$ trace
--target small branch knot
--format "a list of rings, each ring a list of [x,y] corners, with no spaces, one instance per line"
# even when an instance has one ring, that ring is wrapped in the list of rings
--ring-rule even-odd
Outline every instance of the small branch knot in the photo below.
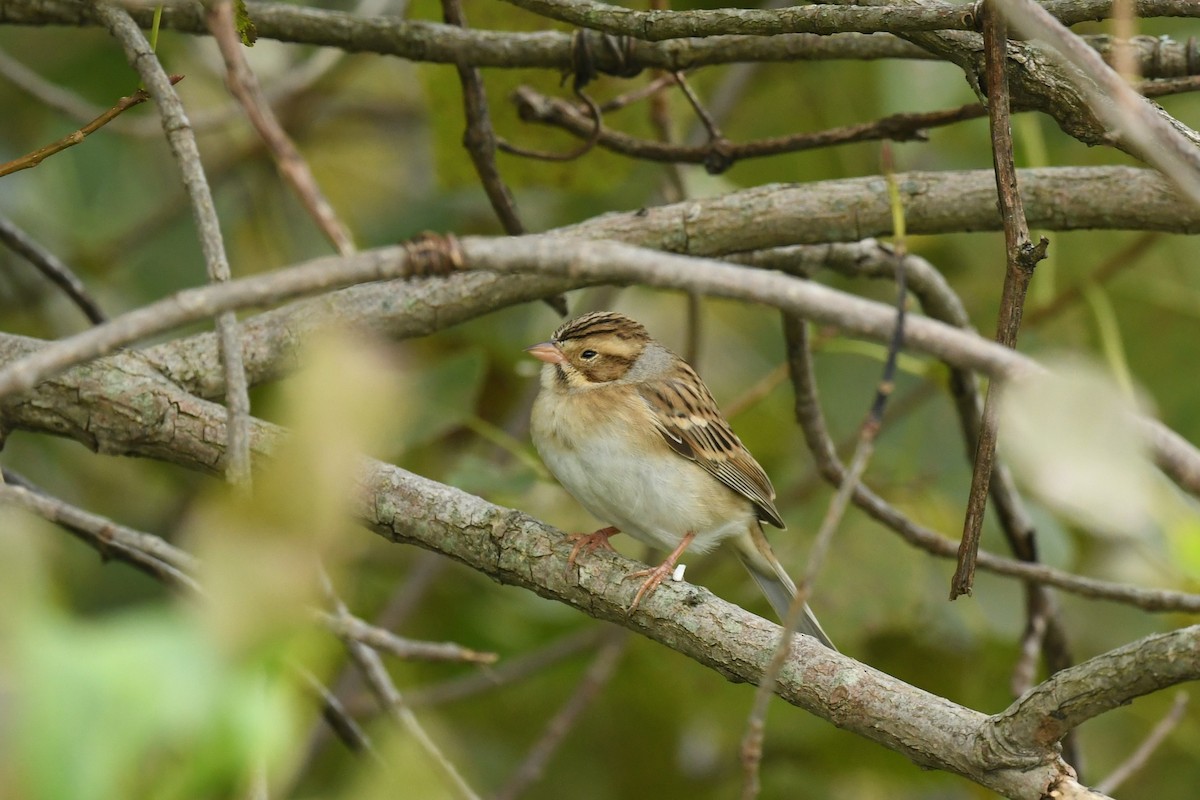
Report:
[[[1046,258],[1049,244],[1049,240],[1042,236],[1036,245],[1028,241],[1022,242],[1019,249],[1017,261],[1021,269],[1031,273],[1039,262]]]
[[[405,272],[406,277],[421,277],[435,275],[445,275],[464,268],[465,260],[460,244],[453,234],[443,234],[427,231],[402,244],[408,257]]]
[[[734,164],[735,160],[732,144],[726,139],[721,138],[711,141],[708,152],[704,160],[704,167],[709,174],[716,175],[721,174],[727,170]]]
[[[572,34],[571,48],[572,71],[574,75],[574,88],[578,91],[601,73],[623,78],[631,78],[643,71],[643,66],[635,57],[636,40],[628,36],[615,35],[587,29],[578,29]]]

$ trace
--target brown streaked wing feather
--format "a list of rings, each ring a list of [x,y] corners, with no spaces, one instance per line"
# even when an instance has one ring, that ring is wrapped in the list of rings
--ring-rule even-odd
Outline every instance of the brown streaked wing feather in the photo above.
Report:
[[[660,432],[668,444],[679,454],[694,461],[723,483],[755,504],[762,519],[779,528],[786,527],[773,503],[775,493],[766,473],[740,441],[722,416],[714,399],[691,367],[681,362],[680,374],[638,385],[638,391],[651,409]]]

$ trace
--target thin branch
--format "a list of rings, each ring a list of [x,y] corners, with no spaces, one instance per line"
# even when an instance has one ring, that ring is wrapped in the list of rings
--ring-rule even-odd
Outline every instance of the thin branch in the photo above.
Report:
[[[495,663],[499,657],[494,653],[475,651],[454,643],[425,642],[401,637],[388,630],[371,624],[347,612],[343,615],[321,614],[320,619],[333,633],[344,640],[354,640],[377,650],[391,654],[403,660],[443,662],[459,662],[486,665]]]
[[[1109,795],[1135,773],[1143,768],[1158,748],[1183,719],[1189,702],[1189,696],[1185,691],[1178,691],[1170,709],[1154,727],[1134,752],[1105,778],[1096,785],[1096,790]]]
[[[113,106],[79,129],[54,142],[17,159],[0,164],[0,177],[22,170],[35,167],[45,159],[81,142],[89,135],[104,126],[127,110],[150,99],[151,94],[144,89],[140,89],[131,95],[123,97]],[[169,77],[170,84],[176,83],[183,78],[182,74]]]
[[[29,388],[66,367],[101,355],[155,333],[236,310],[269,304],[283,299],[367,281],[401,277],[407,264],[404,248],[394,247],[361,253],[345,259],[333,257],[311,261],[302,266],[263,275],[183,290],[170,297],[148,304],[80,334],[60,340],[50,355],[41,354],[34,363],[17,364],[0,378],[0,396]]]
[[[191,556],[157,537],[131,529],[42,493],[19,476],[4,470],[4,485],[0,485],[0,503],[15,505],[58,525],[89,545],[105,558],[111,558],[130,565],[171,588],[200,594],[201,588],[190,575],[195,565]]]
[[[100,324],[108,319],[85,286],[71,268],[29,236],[5,216],[0,215],[0,242],[29,261],[35,268],[62,290],[93,324]]]
[[[541,779],[547,765],[567,735],[610,680],[630,640],[630,631],[614,627],[605,632],[600,648],[570,696],[546,725],[541,736],[518,766],[506,784],[493,796],[495,800],[515,800]]]
[[[484,693],[494,691],[537,675],[553,665],[587,650],[593,650],[607,634],[607,629],[602,627],[589,627],[566,635],[538,649],[505,659],[496,667],[477,671],[465,676],[413,690],[407,696],[408,704],[415,708],[427,705],[438,705],[461,700]]]
[[[996,338],[997,343],[1015,349],[1027,291],[1036,264],[1045,257],[1048,242],[1043,238],[1037,246],[1032,245],[1018,185],[1013,153],[1007,66],[1007,28],[995,5],[995,0],[987,0],[983,6],[984,40],[989,120],[991,132],[993,157],[1000,211],[1004,226],[1006,249],[1006,266]],[[950,600],[971,593],[982,525],[994,467],[998,427],[999,386],[994,383],[989,386],[976,446],[970,491],[956,569],[951,581]]]
[[[393,722],[416,740],[424,752],[437,767],[458,796],[472,800],[478,800],[478,796],[466,782],[453,764],[445,756],[424,729],[404,700],[387,671],[377,651],[355,639],[349,638],[343,640],[351,656],[358,666],[371,690],[376,696],[381,707]],[[334,615],[344,622],[352,618],[346,605],[336,593],[328,576],[322,569],[321,577],[327,599],[334,609]]]
[[[1138,90],[1141,95],[1148,98],[1152,98],[1187,92],[1200,91],[1200,75],[1192,75],[1184,77],[1179,77],[1155,80],[1144,80],[1138,86]]]
[[[463,141],[490,202],[506,233],[517,236],[525,233],[525,228],[518,215],[514,198],[499,172],[495,161],[496,138],[490,117],[487,97],[479,70],[469,65],[464,59],[456,63],[463,94],[463,103],[467,126]],[[447,24],[466,30],[467,26],[461,0],[442,0],[442,11]]]
[[[136,24],[126,11],[107,0],[92,0],[95,14],[121,44],[131,65],[137,70],[149,94],[154,98],[161,117],[163,129],[179,169],[190,200],[209,279],[214,284],[228,283],[231,276],[217,215],[194,136],[181,103],[160,63]],[[250,404],[236,317],[231,310],[216,314],[216,326],[225,376],[226,398],[232,420],[227,430],[230,457],[227,464],[227,481],[247,490],[250,484],[249,424]]]
[[[730,256],[733,261],[808,277],[823,269],[830,269],[848,277],[896,280],[896,262],[894,253],[873,239],[851,244],[787,247]],[[961,301],[939,271],[925,259],[909,255],[902,260],[912,294],[918,298],[925,314],[958,327],[970,328],[970,320]],[[1020,560],[1034,562],[1038,560],[1031,522],[1006,468],[998,463],[992,483],[992,493],[1002,528],[1013,552]],[[1030,620],[1040,620],[1039,648],[1044,641],[1047,665],[1052,673],[1072,663],[1062,620],[1047,587],[1027,583],[1026,590]],[[950,390],[960,422],[969,458],[975,450],[982,407],[976,377],[969,371],[948,364],[950,371]],[[910,395],[908,406],[933,396],[933,383],[925,383],[926,391]],[[1035,668],[1035,663],[1023,662],[1014,669],[1022,677]],[[835,452],[845,451],[853,444],[835,448]],[[1027,626],[1026,642],[1033,626]],[[1038,654],[1024,652],[1035,660]],[[1102,265],[1106,278],[1110,271]]]
[[[462,88],[463,103],[466,125],[463,142],[491,205],[506,233],[513,236],[523,234],[526,230],[518,212],[514,196],[501,175],[495,158],[498,142],[491,120],[487,96],[480,70],[459,59],[456,66]],[[447,24],[466,30],[467,23],[461,0],[442,0],[443,15]],[[566,300],[561,294],[546,298],[546,302],[562,316],[567,314]]]
[[[894,389],[897,361],[903,345],[908,294],[904,261],[907,254],[905,215],[895,177],[894,162],[891,150],[886,144],[882,152],[883,170],[887,182],[896,233],[893,246],[893,267],[897,296],[894,328],[873,401],[860,427],[857,442],[850,466],[830,503],[820,525],[809,555],[805,573],[789,608],[780,642],[757,690],[741,748],[743,767],[746,774],[743,786],[742,800],[753,800],[760,792],[759,769],[765,732],[765,720],[771,693],[783,666],[791,639],[807,613],[807,601],[852,497],[857,489],[874,450],[874,443],[882,425],[886,404]],[[794,315],[783,314],[789,368],[809,370],[808,380],[812,380],[807,323]],[[793,379],[797,386],[803,382]]]
[[[320,707],[326,724],[351,752],[368,754],[377,763],[383,763],[369,736],[357,723],[338,698],[309,669],[293,664],[292,669],[300,678]]]
[[[740,160],[804,151],[843,144],[884,139],[898,141],[927,140],[927,128],[948,125],[982,116],[984,111],[980,104],[969,104],[958,108],[932,112],[897,114],[874,121],[808,133],[800,133],[739,143],[718,137],[700,145],[675,144],[639,138],[602,126],[597,131],[593,118],[565,100],[546,96],[527,86],[521,86],[512,94],[521,120],[557,126],[579,137],[594,137],[596,145],[622,155],[659,162],[704,164],[710,173],[719,174]]]
[[[225,65],[227,86],[266,146],[280,173],[292,189],[309,215],[340,255],[349,255],[356,249],[349,231],[339,218],[318,184],[307,163],[276,117],[252,70],[247,63],[236,27],[232,0],[218,0],[206,4],[206,19],[209,29],[219,48]]]

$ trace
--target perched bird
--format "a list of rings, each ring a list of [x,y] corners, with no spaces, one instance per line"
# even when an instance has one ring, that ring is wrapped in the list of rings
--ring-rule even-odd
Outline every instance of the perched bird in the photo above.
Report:
[[[703,381],[689,364],[651,337],[643,325],[617,312],[594,312],[563,324],[549,340],[526,349],[544,364],[531,418],[532,439],[543,461],[569,493],[590,512],[611,527],[575,536],[571,565],[581,549],[611,548],[607,538],[622,531],[649,545],[671,551],[662,565],[630,575],[645,578],[630,607],[630,612],[672,572],[683,551],[706,552],[727,538],[781,619],[785,617],[797,589],[768,545],[760,521],[785,528],[773,501],[776,495],[767,475],[731,429]],[[800,631],[834,647],[807,606]]]

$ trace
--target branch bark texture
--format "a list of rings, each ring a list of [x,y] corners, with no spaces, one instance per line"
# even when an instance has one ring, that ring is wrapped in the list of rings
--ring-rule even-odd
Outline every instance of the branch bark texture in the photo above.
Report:
[[[624,612],[637,586],[621,579],[636,565],[615,554],[600,554],[578,565],[578,574],[566,572],[570,545],[560,533],[530,517],[381,462],[361,460],[355,512],[369,526],[390,540],[441,552],[501,582],[517,585],[635,631],[713,669],[734,682],[756,682],[771,656],[780,628],[691,584],[666,583],[630,617]],[[985,715],[926,692],[800,637],[781,675],[776,692],[786,701],[900,753],[922,766],[955,772],[1012,798],[1039,798],[1061,785],[1078,785],[1052,745],[1024,742],[1020,748],[992,749],[991,719]],[[212,474],[221,472],[225,459],[225,408],[190,396],[151,369],[135,354],[123,353],[68,371],[26,398],[6,400],[0,407],[9,425],[31,417],[47,420],[45,408],[60,404],[65,393],[77,395],[87,419],[64,419],[60,429],[69,436],[87,435],[90,446],[103,452],[159,458]],[[254,419],[251,445],[257,458],[267,458],[285,431]],[[36,341],[4,336],[5,351],[37,349]],[[1075,669],[1105,674],[1109,665],[1104,656]],[[1186,665],[1176,670],[1176,677],[1194,676]]]

